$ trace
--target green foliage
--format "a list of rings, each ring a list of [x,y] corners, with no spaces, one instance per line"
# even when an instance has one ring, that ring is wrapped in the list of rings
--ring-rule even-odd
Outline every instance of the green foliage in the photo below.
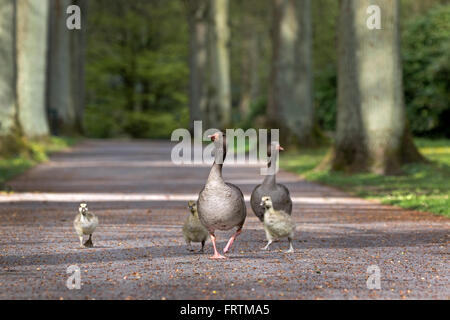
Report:
[[[447,124],[450,114],[450,5],[444,6],[435,6],[428,11],[424,11],[440,1],[429,1],[428,5],[421,6],[417,1],[403,1],[405,16],[409,13],[416,13],[403,25],[402,41],[403,65],[405,100],[407,115],[413,133],[419,135],[438,135],[450,137],[450,128]],[[315,16],[325,14],[324,18],[318,21],[326,20],[326,24],[315,23],[314,43],[315,57],[315,98],[316,114],[320,127],[327,131],[335,130],[337,100],[337,79],[335,42],[331,35],[335,27],[333,17],[335,17],[337,8],[331,7],[324,12],[320,12],[320,0],[315,5]]]
[[[450,186],[448,182],[450,178],[450,140],[443,139],[439,140],[417,139],[416,144],[420,150],[433,163],[425,164],[410,164],[403,167],[404,174],[400,176],[383,176],[367,173],[350,175],[326,170],[314,170],[328,152],[328,148],[324,148],[308,150],[303,150],[299,153],[289,153],[281,155],[281,167],[302,175],[308,180],[319,182],[334,186],[350,192],[362,197],[377,199],[383,203],[397,205],[404,208],[430,212],[443,215],[450,216]]]
[[[184,112],[180,117],[176,117],[172,114],[166,113],[155,113],[151,114],[133,113],[128,114],[124,127],[124,131],[132,137],[135,138],[169,138],[172,131],[178,128],[188,126],[188,113]]]
[[[250,107],[250,111],[249,113],[239,126],[245,129],[257,127],[257,123],[254,121],[259,117],[261,117],[265,115],[267,107],[267,98],[265,97],[260,97],[251,103]]]
[[[450,138],[450,130],[448,123],[450,112],[450,5],[434,7],[424,15],[417,17],[408,21],[404,29],[403,38],[404,78],[405,95],[408,117],[412,131],[416,134],[425,135],[445,135]]]
[[[142,0],[117,0],[113,1],[97,0],[90,4],[87,63],[86,69],[88,100],[85,115],[85,129],[88,136],[100,138],[128,135],[135,137],[159,138],[169,136],[175,122],[187,112],[187,94],[188,68],[187,63],[188,38],[185,14],[182,1]],[[168,121],[167,124],[159,122],[159,126],[155,126],[155,121]],[[169,114],[177,114],[177,117]]]
[[[337,106],[336,102],[337,92],[337,74],[335,65],[328,65],[328,67],[323,68],[320,73],[321,74],[316,75],[315,87],[316,85],[315,96],[315,110],[318,123],[321,128],[326,131],[334,131],[336,126],[336,122]]]

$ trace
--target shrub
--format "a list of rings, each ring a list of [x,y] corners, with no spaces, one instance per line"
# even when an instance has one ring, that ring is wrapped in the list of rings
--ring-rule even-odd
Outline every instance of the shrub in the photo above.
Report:
[[[148,113],[135,112],[128,114],[123,128],[124,132],[134,138],[170,138],[172,131],[178,128],[187,126],[188,114],[186,109],[179,113],[166,113],[146,112]]]
[[[406,23],[403,34],[403,65],[405,100],[408,117],[412,131],[417,135],[441,135],[450,136],[448,124],[445,118],[449,116],[450,86],[450,5],[434,7],[424,15],[412,19]]]

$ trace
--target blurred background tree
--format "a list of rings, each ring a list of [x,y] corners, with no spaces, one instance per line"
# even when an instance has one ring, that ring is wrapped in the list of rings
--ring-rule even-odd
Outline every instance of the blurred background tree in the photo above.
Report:
[[[85,129],[88,136],[103,138],[128,135],[134,138],[161,138],[170,136],[171,131],[179,127],[189,126],[187,89],[188,83],[188,47],[188,35],[184,9],[181,1],[141,0],[131,1],[112,1],[100,0],[89,3],[89,21],[86,69],[87,93],[87,102],[85,114]]]
[[[5,0],[0,2],[0,52],[7,63],[0,73],[0,134],[2,154],[14,154],[25,147],[30,139],[44,139],[50,135],[84,135],[97,138],[127,137],[136,138],[168,138],[173,130],[180,127],[192,128],[193,120],[204,120],[204,128],[211,127],[276,127],[282,129],[282,138],[292,145],[311,145],[321,143],[322,132],[334,141],[337,119],[338,75],[338,19],[343,15],[336,0],[117,0],[113,1],[99,0]],[[414,135],[448,138],[450,45],[449,0],[400,0],[399,39],[402,62],[397,75],[402,71],[406,124]],[[65,26],[67,5],[80,5],[82,17],[82,30],[68,30]]]

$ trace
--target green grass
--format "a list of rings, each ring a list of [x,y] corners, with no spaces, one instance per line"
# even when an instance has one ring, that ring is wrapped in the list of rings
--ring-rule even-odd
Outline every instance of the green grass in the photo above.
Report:
[[[437,140],[417,139],[415,141],[420,150],[431,162],[430,164],[410,164],[403,167],[404,174],[400,176],[382,176],[368,173],[351,175],[325,170],[313,170],[321,161],[329,149],[327,147],[299,152],[286,153],[281,159],[281,168],[300,174],[308,180],[334,186],[364,198],[376,199],[386,204],[391,204],[404,208],[433,213],[450,217],[450,140],[446,139]]]
[[[8,188],[5,184],[7,181],[20,174],[39,163],[47,160],[50,153],[63,150],[77,142],[75,138],[61,137],[52,137],[45,141],[36,142],[36,141],[27,143],[29,150],[30,151],[12,158],[4,158],[0,157],[0,190],[8,190]]]

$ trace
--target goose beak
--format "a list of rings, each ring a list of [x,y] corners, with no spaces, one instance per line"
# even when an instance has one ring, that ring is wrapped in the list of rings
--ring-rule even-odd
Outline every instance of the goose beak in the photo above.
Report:
[[[209,139],[210,137],[211,141],[216,141],[214,140],[219,139],[219,134],[221,133],[217,132],[215,134],[209,135],[208,136]]]
[[[284,151],[284,148],[280,146],[279,145],[277,149],[280,151]]]

